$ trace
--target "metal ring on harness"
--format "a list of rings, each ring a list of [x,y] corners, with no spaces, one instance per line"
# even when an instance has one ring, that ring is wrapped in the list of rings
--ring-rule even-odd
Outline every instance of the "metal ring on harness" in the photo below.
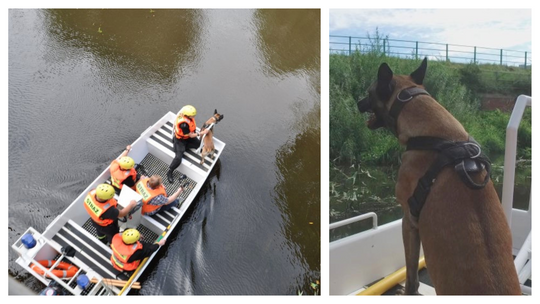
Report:
[[[403,91],[402,91],[398,94],[396,98],[401,102],[407,102],[411,100],[414,96],[410,94],[405,90]],[[405,92],[410,96],[408,98],[404,99],[401,98],[401,93],[402,93]]]
[[[53,270],[48,269],[51,267],[56,263],[56,260],[40,260],[35,262],[39,263],[50,271],[49,272],[53,274],[59,278],[69,278],[73,277],[77,273],[79,269],[75,266],[71,264],[64,262],[60,262]],[[40,275],[44,275],[45,271],[40,267],[34,264],[31,264],[31,268]],[[51,276],[47,273],[47,277],[51,278]]]
[[[468,143],[463,143],[463,145],[470,145],[476,147],[478,149],[478,153],[474,156],[472,156],[469,158],[474,159],[478,157],[482,154],[481,147],[480,148],[479,144],[472,142],[466,142]]]

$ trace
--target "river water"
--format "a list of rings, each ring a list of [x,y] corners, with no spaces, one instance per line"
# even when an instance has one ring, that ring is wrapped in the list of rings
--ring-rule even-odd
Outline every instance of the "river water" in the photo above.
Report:
[[[41,231],[72,202],[125,147],[168,111],[177,112],[185,103],[197,107],[199,124],[217,110],[225,116],[215,130],[215,136],[227,144],[219,162],[185,217],[141,279],[140,295],[236,295],[315,294],[312,284],[320,279],[320,10],[144,10],[9,10],[9,127],[8,136],[9,166],[8,271],[10,276],[37,292],[45,287],[15,263],[16,254],[10,247],[30,226]]]

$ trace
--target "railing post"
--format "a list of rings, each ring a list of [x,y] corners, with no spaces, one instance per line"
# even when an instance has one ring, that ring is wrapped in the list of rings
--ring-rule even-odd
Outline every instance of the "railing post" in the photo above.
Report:
[[[474,56],[473,63],[476,64],[476,49],[477,49],[475,45],[474,50]]]
[[[521,95],[517,98],[506,129],[506,138],[504,161],[504,166],[503,183],[501,201],[504,212],[509,226],[511,227],[514,189],[516,157],[517,149],[517,132],[526,107],[532,105],[532,100],[530,96]]]
[[[349,57],[351,54],[351,49],[352,45],[351,44],[352,38],[353,37],[349,36]]]
[[[386,55],[386,39],[383,39],[383,54]]]
[[[448,50],[448,44],[446,44],[446,61],[448,62],[449,61]]]
[[[525,57],[524,68],[526,68],[527,64],[527,50],[525,53]]]
[[[416,46],[415,55],[417,61],[418,59],[418,41],[416,41]]]
[[[503,63],[503,49],[501,49],[500,52],[500,65],[504,64]]]

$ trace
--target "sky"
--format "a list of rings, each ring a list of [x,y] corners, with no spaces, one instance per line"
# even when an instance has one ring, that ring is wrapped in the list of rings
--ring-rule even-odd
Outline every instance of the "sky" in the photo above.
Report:
[[[329,9],[329,34],[360,37],[374,36],[376,29],[382,36],[386,36],[390,39],[396,39],[417,41],[434,42],[490,48],[531,52],[531,46],[532,34],[531,29],[532,9],[526,9]]]

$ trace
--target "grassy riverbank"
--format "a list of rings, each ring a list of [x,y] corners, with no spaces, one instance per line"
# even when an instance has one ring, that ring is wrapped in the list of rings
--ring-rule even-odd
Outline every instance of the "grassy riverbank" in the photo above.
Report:
[[[366,126],[367,115],[359,113],[356,106],[358,98],[365,95],[368,87],[375,79],[379,65],[383,62],[387,62],[396,74],[409,74],[419,66],[420,60],[387,57],[377,50],[377,44],[375,40],[368,53],[355,52],[351,56],[339,55],[330,55],[330,222],[332,222],[371,211],[378,212],[382,223],[397,219],[401,216],[400,207],[396,205],[394,194],[395,177],[399,166],[399,157],[403,150],[389,131],[383,130],[371,131]],[[498,110],[481,112],[479,96],[491,87],[498,87],[485,73],[477,72],[477,68],[495,70],[496,66],[461,65],[445,62],[429,61],[424,85],[429,93],[460,121],[471,135],[482,145],[484,153],[490,157],[493,163],[492,178],[498,188],[502,182],[505,136],[506,128],[510,114]],[[519,130],[518,145],[518,154],[517,187],[530,187],[531,168],[531,111],[527,110]],[[507,80],[512,74],[505,74],[504,82],[507,87],[509,83],[519,84],[515,90],[529,90],[526,94],[530,94],[530,78],[528,82],[520,78],[514,82]],[[498,67],[503,71],[507,67]],[[513,92],[507,88],[506,92]],[[345,231],[337,234],[349,233]],[[528,194],[526,200],[528,206]]]

